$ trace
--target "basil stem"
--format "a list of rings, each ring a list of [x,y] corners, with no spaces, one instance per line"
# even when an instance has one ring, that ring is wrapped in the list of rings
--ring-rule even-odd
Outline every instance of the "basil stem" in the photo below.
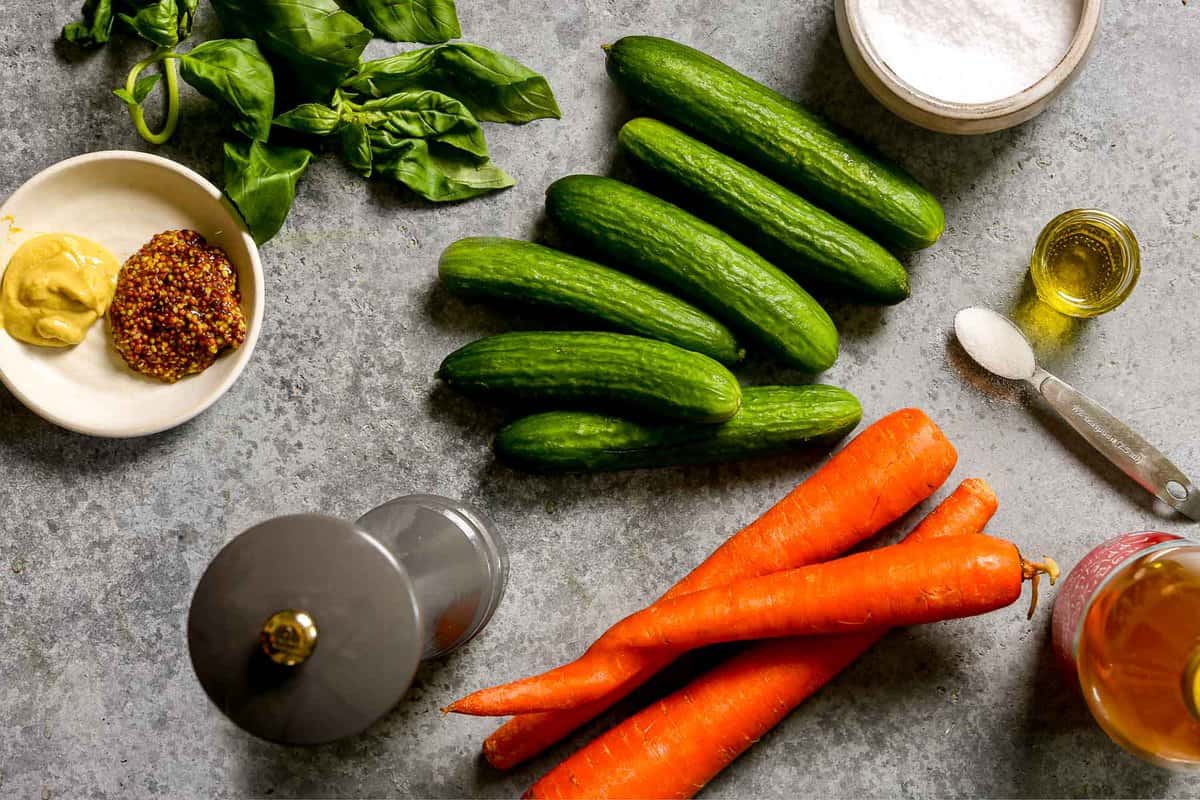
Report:
[[[134,95],[138,77],[143,70],[155,64],[161,63],[161,68],[165,76],[166,108],[166,118],[162,129],[156,133],[151,130],[145,120],[142,106],[138,103],[126,103],[135,128],[145,141],[151,144],[163,144],[172,137],[178,125],[179,109],[178,69],[175,60],[178,56],[169,48],[161,48],[134,65],[126,79],[125,90],[130,96]]]

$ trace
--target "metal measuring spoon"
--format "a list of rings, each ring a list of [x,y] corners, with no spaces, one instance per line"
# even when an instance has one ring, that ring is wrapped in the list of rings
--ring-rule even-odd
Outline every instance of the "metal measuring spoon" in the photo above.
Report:
[[[1031,346],[1019,328],[1008,318],[990,309],[975,307],[959,311],[955,319],[956,336],[966,351],[981,367],[1002,378],[1026,381],[1079,433],[1102,454],[1145,489],[1176,510],[1194,520],[1200,520],[1200,491],[1168,458],[1097,403],[1066,383],[1038,366]]]

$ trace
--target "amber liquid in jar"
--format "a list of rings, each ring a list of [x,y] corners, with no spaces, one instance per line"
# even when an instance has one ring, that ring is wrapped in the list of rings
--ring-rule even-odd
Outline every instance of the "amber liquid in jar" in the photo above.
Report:
[[[1112,576],[1095,597],[1084,620],[1077,652],[1079,678],[1094,716],[1114,740],[1141,757],[1169,766],[1200,767],[1200,554],[1200,545],[1185,544],[1159,549],[1151,549]]]

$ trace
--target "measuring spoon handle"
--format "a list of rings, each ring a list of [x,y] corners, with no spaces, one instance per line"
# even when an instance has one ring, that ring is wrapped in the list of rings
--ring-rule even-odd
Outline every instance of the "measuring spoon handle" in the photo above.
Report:
[[[1039,368],[1030,381],[1049,404],[1078,432],[1102,454],[1145,489],[1176,510],[1194,520],[1200,520],[1200,491],[1167,457],[1096,402],[1065,382]]]

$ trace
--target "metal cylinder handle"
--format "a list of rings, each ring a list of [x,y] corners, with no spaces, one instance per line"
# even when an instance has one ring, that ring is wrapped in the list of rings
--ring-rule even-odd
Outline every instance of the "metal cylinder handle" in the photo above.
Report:
[[[413,495],[392,500],[363,515],[355,524],[361,531],[374,538],[398,560],[409,579],[417,603],[423,640],[421,659],[438,657],[463,645],[477,635],[490,620],[503,597],[508,577],[507,550],[498,532],[478,513],[460,503],[432,495]]]

